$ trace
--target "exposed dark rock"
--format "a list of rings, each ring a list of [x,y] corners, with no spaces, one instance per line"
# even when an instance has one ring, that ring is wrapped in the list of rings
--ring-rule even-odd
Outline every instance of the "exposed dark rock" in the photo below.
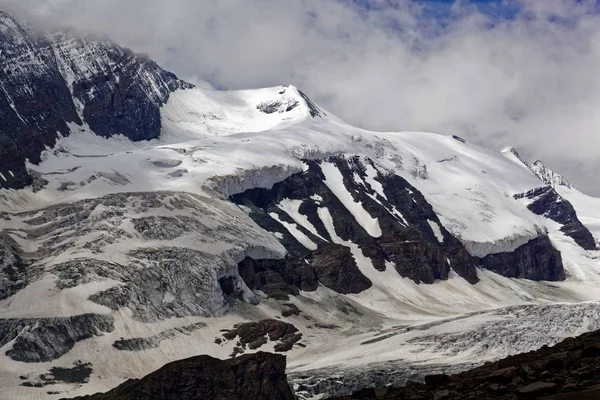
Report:
[[[386,262],[392,263],[402,276],[411,278],[416,282],[432,283],[437,279],[447,279],[451,268],[470,282],[477,283],[476,261],[466,250],[463,245],[444,228],[432,208],[419,191],[402,178],[382,170],[369,159],[356,156],[336,156],[323,160],[304,160],[309,168],[305,172],[293,175],[269,189],[254,189],[232,196],[232,200],[249,208],[251,217],[265,230],[276,233],[290,254],[285,262],[265,261],[265,264],[304,265],[304,259],[309,261],[317,276],[320,283],[342,293],[357,293],[371,287],[371,282],[358,270],[348,246],[334,244],[319,214],[319,207],[326,207],[331,215],[336,234],[342,239],[357,244],[364,255],[370,258],[375,269],[382,271],[386,269]],[[331,191],[324,182],[324,175],[321,169],[321,162],[333,163],[341,173],[344,185],[357,202],[372,216],[377,218],[383,235],[377,239],[370,236],[351,213]],[[285,294],[296,294],[296,290],[288,288],[291,280],[298,280],[287,275],[293,269],[278,267],[278,275],[261,278]],[[306,217],[315,230],[310,231],[298,224],[278,206],[285,199],[299,200],[299,213]],[[317,246],[316,250],[309,249],[297,240],[283,225],[271,216],[277,213],[277,219],[293,225]],[[260,288],[248,273],[248,265],[240,265],[240,273],[250,288]],[[382,185],[383,193],[378,192],[368,184],[367,169],[375,172],[374,179]],[[436,224],[440,232],[433,231]],[[270,272],[276,268],[266,267]]]
[[[27,362],[46,362],[56,359],[70,351],[77,342],[96,336],[102,335],[103,332],[112,332],[114,328],[113,317],[108,315],[90,314],[83,314],[70,317],[46,318],[14,319],[0,319],[0,346],[3,346],[14,339],[13,347],[5,352],[12,360]]]
[[[138,351],[158,347],[161,341],[171,339],[181,335],[188,335],[193,332],[207,326],[206,323],[199,322],[194,324],[169,329],[149,337],[144,337],[118,340],[113,343],[113,347],[119,350]]]
[[[145,55],[137,54],[110,41],[89,37],[81,39],[65,33],[60,33],[53,36],[56,48],[57,59],[63,68],[68,68],[74,73],[75,79],[72,85],[73,97],[83,105],[83,119],[97,135],[110,136],[117,134],[122,134],[135,141],[152,139],[159,136],[161,123],[160,108],[168,99],[170,93],[179,88],[189,88],[193,86],[180,80],[173,74],[162,69]],[[90,52],[95,55],[95,70],[93,74],[86,73],[87,63],[78,62],[70,57],[74,54],[84,54]]]
[[[286,322],[270,319],[267,319],[256,322],[242,323],[235,325],[233,329],[222,334],[225,339],[230,341],[239,338],[238,344],[242,353],[246,347],[252,350],[259,348],[268,341],[275,341],[280,342],[274,345],[274,351],[282,352],[290,350],[296,342],[300,340],[302,335],[295,326]]]
[[[282,309],[282,316],[285,317],[289,317],[293,315],[298,315],[302,312],[301,311],[295,304],[291,303],[284,303]]]
[[[410,278],[417,283],[433,283],[436,279],[448,280],[449,272],[451,267],[468,281],[474,284],[478,281],[474,267],[474,261],[464,247],[458,247],[450,252],[440,247],[431,246],[422,236],[414,232],[398,233],[394,235],[384,236],[370,245],[363,245],[363,252],[373,260],[387,260],[392,262],[401,276]]]
[[[93,371],[91,363],[85,363],[78,361],[74,363],[72,368],[58,367],[53,367],[46,373],[39,375],[32,380],[25,376],[21,377],[22,380],[28,380],[21,384],[22,386],[37,387],[41,387],[58,384],[79,384],[88,383],[92,372]]]
[[[281,339],[280,343],[275,344],[274,348],[273,346],[274,351],[279,352],[286,352],[292,349],[293,345],[297,343],[302,337],[302,333],[294,333],[296,334],[288,335],[286,336]]]
[[[56,143],[57,132],[65,136],[69,133],[68,122],[82,124],[77,113],[67,83],[61,74],[49,40],[21,25],[9,15],[0,11],[0,52],[2,56],[2,68],[0,68],[0,80],[2,87],[0,94],[0,171],[6,179],[0,179],[0,187],[22,188],[32,182],[25,168],[25,158],[34,163],[40,162],[40,153],[48,146],[52,146]]]
[[[299,105],[298,101],[292,98],[285,98],[281,100],[274,100],[261,103],[257,105],[257,109],[267,114],[277,113],[282,113],[291,111]]]
[[[538,237],[519,247],[515,251],[491,254],[481,259],[481,265],[485,268],[507,277],[537,280],[559,281],[565,279],[565,275],[560,252],[553,247],[551,241],[547,236],[543,235]]]
[[[557,386],[555,383],[543,382],[534,382],[516,389],[516,393],[524,397],[533,398],[539,397],[541,395],[551,393],[555,391]]]
[[[295,295],[299,294],[299,290],[312,291],[318,287],[318,280],[316,272],[314,268],[302,260],[296,258],[286,257],[285,259],[279,260],[272,260],[268,259],[258,260],[254,260],[250,258],[246,258],[238,264],[239,274],[250,289],[263,291],[270,296],[282,300],[287,300],[289,295]]]
[[[372,286],[371,281],[362,274],[359,269],[349,248],[341,245],[329,244],[318,249],[312,253],[311,265],[315,268],[319,281],[325,286],[339,293],[347,294],[352,293],[359,293],[367,289]]]
[[[293,400],[294,396],[287,382],[285,372],[285,356],[268,353],[259,352],[255,354],[244,355],[227,360],[221,360],[203,355],[170,363],[158,370],[138,380],[128,380],[109,392],[74,398],[81,400],[194,400],[200,399],[207,400],[231,400],[264,399]]]
[[[430,375],[426,376],[425,381],[426,386],[432,388],[443,386],[448,384],[450,380],[449,376],[445,374],[437,374],[435,375]]]
[[[578,245],[587,250],[592,250],[596,248],[595,239],[591,233],[579,220],[575,210],[569,201],[561,196],[550,186],[543,186],[524,193],[515,195],[514,198],[526,198],[533,201],[526,206],[532,212],[550,219],[562,225],[561,231],[575,240]]]

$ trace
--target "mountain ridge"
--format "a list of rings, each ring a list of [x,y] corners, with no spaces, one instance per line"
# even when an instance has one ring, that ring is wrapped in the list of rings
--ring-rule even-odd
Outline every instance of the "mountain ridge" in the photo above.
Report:
[[[0,183],[0,187],[21,188],[33,182],[25,167],[26,159],[35,164],[40,162],[40,154],[45,148],[54,146],[58,135],[65,137],[71,133],[70,123],[80,127],[85,123],[99,135],[108,136],[115,134],[122,134],[134,140],[150,139],[158,136],[160,132],[160,121],[159,108],[168,98],[168,94],[178,88],[191,88],[190,84],[178,80],[176,76],[161,69],[154,63],[105,39],[77,38],[66,32],[52,34],[38,33],[22,25],[7,13],[0,11],[0,25],[4,27],[0,33],[2,57],[0,67],[0,81],[2,85],[0,100],[3,115],[0,125],[0,155],[4,161]]]

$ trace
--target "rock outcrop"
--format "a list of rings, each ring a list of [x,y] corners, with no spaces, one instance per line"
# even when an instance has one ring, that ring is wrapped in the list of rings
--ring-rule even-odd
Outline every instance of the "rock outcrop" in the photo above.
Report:
[[[507,277],[535,280],[559,281],[565,279],[565,274],[562,262],[561,253],[553,247],[551,242],[548,236],[542,235],[517,248],[516,251],[491,254],[481,259],[481,265],[485,268]]]
[[[265,230],[275,233],[289,253],[285,261],[247,260],[240,264],[240,273],[251,288],[259,288],[271,293],[296,294],[302,284],[309,290],[314,287],[314,278],[307,286],[305,277],[316,277],[321,284],[341,293],[358,293],[370,287],[371,283],[356,266],[346,242],[357,244],[363,254],[370,259],[375,269],[382,271],[392,265],[400,275],[419,283],[431,283],[439,279],[448,279],[451,269],[473,284],[478,281],[475,266],[480,266],[508,277],[555,281],[565,279],[561,255],[544,234],[524,244],[514,251],[491,254],[480,259],[471,256],[465,247],[445,229],[430,205],[419,191],[401,177],[382,170],[370,160],[362,157],[335,156],[324,160],[306,160],[308,171],[291,176],[269,189],[254,189],[232,196],[232,200],[249,208],[251,217]],[[572,236],[585,248],[589,248],[593,240],[590,233],[579,221],[571,204],[548,195],[557,193],[550,187],[544,187],[546,196],[530,205],[532,211],[562,223],[564,231]],[[339,172],[344,187],[355,202],[377,221],[382,234],[374,238],[359,222],[357,218],[329,187],[322,167],[323,163],[333,164]],[[322,218],[324,208],[330,214],[337,239],[332,237]]]
[[[239,337],[232,357],[242,353],[247,349],[254,350],[259,348],[270,341],[277,342],[273,348],[276,352],[283,352],[291,350],[295,343],[301,339],[302,335],[295,326],[289,323],[273,319],[266,319],[255,322],[241,323],[237,324],[230,330],[223,333],[223,338],[227,340],[234,340]]]
[[[553,187],[549,186],[543,186],[524,193],[513,196],[518,199],[525,198],[532,201],[526,206],[532,212],[550,219],[562,225],[561,231],[574,240],[582,248],[588,250],[592,250],[596,248],[596,243],[594,238],[590,231],[582,224],[578,218],[575,210],[569,201],[559,195]]]
[[[244,355],[228,360],[220,360],[204,355],[173,362],[150,374],[138,380],[129,380],[109,392],[74,398],[81,400],[195,400],[199,399],[208,400],[215,400],[226,399],[231,400],[264,399],[293,400],[294,396],[287,382],[285,372],[285,356],[268,353],[259,352],[254,354]]]
[[[271,297],[282,300],[287,300],[289,295],[298,295],[300,290],[313,291],[317,289],[318,285],[318,279],[316,271],[314,267],[300,259],[291,257],[287,257],[283,259],[264,259],[256,260],[248,257],[238,264],[239,273],[241,277],[250,289],[255,290],[261,290]]]
[[[82,314],[70,317],[50,318],[22,318],[0,319],[0,347],[14,340],[11,348],[6,351],[6,355],[15,361],[30,362],[46,362],[56,359],[70,351],[76,343],[94,336],[102,335],[102,332],[112,332],[114,328],[114,319],[111,315],[89,314]]]
[[[367,289],[372,286],[372,282],[361,273],[351,252],[348,247],[336,244],[330,244],[322,246],[311,254],[311,264],[315,269],[319,281],[325,286],[339,293],[347,294],[352,293],[359,293]]]
[[[371,283],[360,271],[349,249],[349,243],[356,244],[365,256],[369,257],[375,269],[382,271],[389,266],[394,267],[401,275],[417,282],[432,283],[437,279],[447,279],[452,269],[473,284],[478,281],[475,268],[477,260],[469,255],[464,246],[445,229],[430,205],[419,191],[401,177],[383,170],[369,159],[356,156],[334,156],[323,160],[305,160],[309,170],[291,176],[269,189],[253,189],[231,196],[232,200],[249,208],[251,218],[267,231],[274,232],[289,253],[286,265],[302,265],[305,270],[313,271],[320,283],[341,293],[358,293],[370,287]],[[324,163],[331,164],[339,171],[341,182],[354,202],[359,204],[371,218],[376,218],[381,234],[376,238],[361,224],[352,210],[329,187],[322,167]],[[299,269],[278,268],[277,281],[290,283],[298,280],[285,274]],[[240,266],[240,274],[244,277],[251,275],[249,265],[258,266],[262,261],[252,261]],[[336,238],[332,236],[323,219],[323,209],[329,212]],[[289,226],[301,233],[294,234],[284,226]],[[275,275],[271,275],[267,281],[275,282]],[[297,289],[286,289],[287,294],[292,294]],[[250,287],[258,286],[247,282]],[[305,222],[299,224],[299,218]]]

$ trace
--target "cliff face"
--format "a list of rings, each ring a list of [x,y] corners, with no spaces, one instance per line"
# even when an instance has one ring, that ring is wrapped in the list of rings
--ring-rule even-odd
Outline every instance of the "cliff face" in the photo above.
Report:
[[[557,193],[553,186],[544,186],[513,196],[517,199],[525,198],[531,201],[526,207],[532,212],[550,219],[562,225],[561,231],[574,240],[582,248],[588,250],[592,250],[596,248],[596,244],[593,236],[589,230],[584,226],[578,218],[575,210],[571,203]]]
[[[483,258],[481,261],[482,266],[501,275],[513,278],[521,278],[533,280],[538,280],[559,281],[565,279],[565,275],[562,260],[561,253],[555,249],[547,236],[540,236],[517,248],[514,252],[510,252],[491,254]]]
[[[67,83],[61,74],[49,39],[39,35],[21,25],[5,13],[0,12],[0,157],[6,170],[0,171],[5,179],[0,178],[0,187],[12,187],[19,188],[29,184],[31,180],[25,169],[25,159],[37,164],[41,151],[47,146],[53,146],[58,134],[66,136],[70,132],[67,123],[82,123],[76,111]]]
[[[26,169],[26,160],[35,164],[39,162],[41,152],[47,147],[53,147],[59,134],[65,136],[69,135],[74,126],[86,124],[98,135],[107,136],[121,134],[133,140],[142,140],[159,137],[161,124],[159,109],[167,100],[171,92],[179,88],[192,87],[171,73],[167,72],[143,55],[138,55],[107,40],[92,38],[81,39],[65,32],[59,34],[47,35],[36,32],[21,24],[9,15],[0,10],[0,158],[2,162],[0,169],[0,188],[21,188],[31,183],[32,179]]]
[[[565,279],[561,254],[552,245],[548,237],[543,235],[529,241],[513,251],[491,254],[482,258],[473,257],[460,242],[446,230],[423,195],[400,176],[380,172],[371,159],[351,156],[334,156],[324,160],[307,160],[308,170],[290,177],[268,189],[254,189],[232,196],[232,200],[249,208],[251,217],[265,230],[275,233],[289,253],[285,260],[244,260],[239,266],[241,275],[252,289],[261,289],[272,295],[286,297],[299,291],[316,289],[316,281],[340,293],[358,293],[371,287],[372,283],[357,266],[353,252],[359,252],[370,260],[372,267],[380,271],[394,267],[400,275],[419,283],[432,283],[438,279],[446,280],[453,271],[471,283],[478,282],[475,266],[480,266],[508,277],[555,281]],[[378,222],[376,227],[368,225],[368,221],[353,204],[357,204]],[[337,169],[339,183],[332,183],[331,168]],[[286,226],[296,226],[297,233],[292,235]],[[328,213],[331,217],[331,227],[325,227]],[[342,193],[341,184],[348,195],[344,202]]]
[[[294,396],[287,382],[285,371],[286,362],[284,356],[262,352],[254,353],[227,360],[220,360],[206,355],[198,356],[170,363],[158,370],[138,380],[129,380],[109,392],[74,398],[76,399],[101,400],[169,400],[226,399],[231,400],[264,399],[293,400]]]

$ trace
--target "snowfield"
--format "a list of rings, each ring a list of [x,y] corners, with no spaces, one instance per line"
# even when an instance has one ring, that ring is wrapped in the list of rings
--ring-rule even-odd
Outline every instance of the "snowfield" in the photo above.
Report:
[[[163,125],[160,139],[135,143],[123,137],[101,138],[84,126],[71,125],[71,136],[60,138],[54,148],[45,150],[40,165],[27,165],[49,183],[37,193],[31,188],[0,191],[0,228],[24,251],[40,256],[34,265],[43,277],[12,296],[0,301],[0,318],[67,317],[91,312],[114,317],[114,330],[77,342],[71,351],[49,362],[29,363],[17,362],[6,355],[14,340],[0,348],[0,398],[28,399],[50,390],[49,399],[107,390],[129,378],[142,376],[172,360],[203,353],[228,358],[235,343],[216,343],[214,339],[237,322],[280,317],[280,303],[237,282],[249,304],[239,303],[226,310],[217,308],[223,296],[217,286],[207,299],[204,317],[184,315],[185,295],[197,296],[174,275],[170,294],[160,299],[148,297],[162,318],[139,320],[155,312],[126,306],[117,310],[87,300],[92,295],[120,286],[121,276],[95,274],[66,289],[58,291],[55,265],[87,257],[129,266],[133,252],[146,248],[178,247],[203,253],[194,257],[193,269],[212,278],[238,274],[235,265],[245,256],[281,259],[286,252],[276,236],[258,227],[243,208],[228,202],[228,196],[256,187],[266,188],[306,169],[303,159],[318,159],[342,153],[369,157],[381,172],[400,175],[423,194],[447,230],[462,241],[471,255],[479,257],[513,250],[546,232],[562,256],[568,279],[562,282],[538,282],[503,277],[487,270],[477,270],[480,281],[474,286],[453,272],[448,280],[426,285],[401,277],[393,267],[379,272],[355,243],[342,240],[337,234],[327,205],[319,206],[319,216],[333,242],[350,248],[359,269],[374,285],[360,294],[342,295],[324,287],[289,298],[303,313],[286,319],[303,333],[302,345],[288,352],[288,370],[294,380],[309,373],[314,391],[335,388],[335,383],[316,384],[341,365],[363,373],[379,363],[397,362],[396,366],[465,366],[554,343],[561,338],[600,328],[600,251],[585,251],[559,230],[559,224],[529,211],[525,202],[512,197],[544,185],[538,177],[510,152],[496,152],[439,134],[416,132],[372,132],[352,127],[308,101],[294,86],[228,92],[198,89],[176,91],[161,110]],[[78,360],[91,360],[94,370],[87,385],[59,384],[43,389],[20,386],[22,374],[33,379],[53,366],[70,367]],[[324,182],[372,238],[382,235],[379,221],[353,199],[334,164],[323,162]],[[555,190],[572,203],[582,221],[600,241],[600,201],[560,184]],[[293,222],[276,219],[307,249],[318,246],[298,227],[320,237],[295,200],[282,199],[278,206]],[[154,347],[135,352],[116,350],[112,344],[122,338],[145,338],[157,335],[166,338]],[[84,210],[49,213],[78,202],[121,194],[126,200],[105,201],[83,216]],[[385,198],[375,170],[368,169],[363,183]],[[138,262],[126,278],[137,280],[136,269],[155,265],[156,261],[136,254]],[[180,335],[159,335],[169,329],[193,325],[201,326]],[[166,192],[165,199],[137,199],[135,193]],[[141,230],[137,224],[150,220],[162,229]],[[437,222],[427,221],[441,243],[444,239]],[[191,229],[190,220],[200,221]],[[397,217],[408,224],[396,209]]]

